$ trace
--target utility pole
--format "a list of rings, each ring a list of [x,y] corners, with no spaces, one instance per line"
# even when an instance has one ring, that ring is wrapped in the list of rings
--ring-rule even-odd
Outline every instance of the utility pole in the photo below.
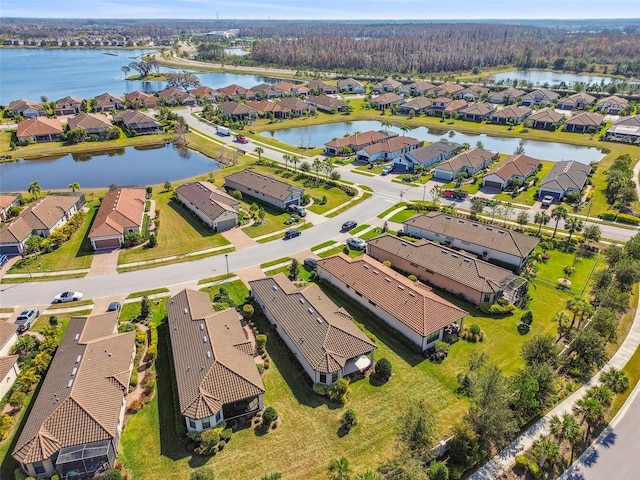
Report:
[[[229,269],[228,258],[228,254],[225,254],[226,267],[227,275],[227,279],[229,276]]]

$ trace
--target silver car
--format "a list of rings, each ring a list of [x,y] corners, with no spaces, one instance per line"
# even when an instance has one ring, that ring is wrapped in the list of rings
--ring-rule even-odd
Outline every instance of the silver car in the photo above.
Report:
[[[349,247],[350,248],[356,250],[364,250],[366,246],[366,242],[363,239],[355,237],[349,237],[346,242]]]
[[[34,307],[23,311],[19,314],[16,320],[16,324],[18,325],[18,331],[23,332],[27,331],[35,320],[39,317],[39,309]]]

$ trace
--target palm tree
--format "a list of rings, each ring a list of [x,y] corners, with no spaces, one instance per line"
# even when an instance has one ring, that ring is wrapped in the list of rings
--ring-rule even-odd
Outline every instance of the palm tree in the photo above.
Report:
[[[332,171],[335,170],[335,165],[334,167],[332,160],[328,157],[324,160],[323,165],[323,170],[325,173],[327,177],[329,177]]]
[[[545,437],[541,437],[533,443],[533,450],[538,458],[538,464],[543,469],[546,465],[548,460],[553,466],[560,457],[561,453],[560,446],[557,442],[550,438]]]
[[[294,155],[290,157],[293,164],[294,162],[294,168],[297,172],[297,164],[299,163],[300,159],[301,158],[295,155]]]
[[[332,459],[329,464],[328,469],[329,478],[332,480],[349,480],[352,472],[348,459],[344,457],[339,457],[341,458]]]
[[[254,150],[255,154],[256,152],[258,156],[258,161],[261,162],[261,156],[263,152],[264,154],[264,150],[263,148],[258,146]]]
[[[564,277],[563,276],[564,284],[568,283],[567,282],[568,278],[572,276],[575,271],[576,270],[574,266],[569,265],[564,267],[562,269]]]
[[[76,191],[80,189],[80,185],[78,182],[74,182],[70,184],[69,183],[68,188],[69,188],[75,193]]]
[[[592,387],[587,391],[586,396],[594,399],[603,405],[605,409],[609,408],[611,405],[614,397],[614,393],[605,385],[597,385]]]
[[[352,477],[352,480],[385,480],[383,475],[371,469],[359,473]]]
[[[561,206],[558,206],[552,211],[551,216],[556,222],[552,238],[554,238],[556,234],[558,226],[560,220],[566,218],[568,212],[566,208]]]
[[[491,223],[493,223],[495,215],[496,215],[502,204],[499,200],[493,200],[489,203],[489,207],[491,211],[492,215],[491,219]]]
[[[554,415],[550,420],[549,424],[551,432],[561,444],[566,441],[571,445],[571,453],[570,464],[573,463],[574,445],[581,437],[581,431],[580,424],[574,415],[565,412],[561,417]]]
[[[566,243],[570,243],[572,235],[576,232],[580,232],[584,225],[583,221],[575,217],[569,217],[565,222],[565,229],[569,232],[569,236]]]
[[[553,321],[558,323],[558,328],[559,340],[563,337],[563,333],[566,325],[569,320],[569,316],[563,311],[559,311],[554,315],[553,320]]]
[[[285,162],[285,169],[288,170],[288,162],[291,158],[288,154],[284,154],[282,157]]]
[[[322,162],[317,158],[313,159],[312,168],[316,173],[316,185],[319,181],[319,172],[322,170],[323,166]]]
[[[584,397],[576,402],[574,409],[578,415],[582,416],[582,422],[586,424],[587,426],[584,440],[587,441],[590,435],[592,429],[602,422],[604,421],[605,409],[603,405],[596,399],[588,397]]]
[[[537,212],[534,217],[534,223],[539,224],[539,228],[537,234],[538,235],[540,235],[541,229],[542,226],[548,224],[548,221],[549,223],[551,217],[545,212]]]
[[[410,129],[411,131],[411,127],[410,126],[406,124],[402,124],[400,127],[400,128],[403,132],[403,137]]]
[[[512,203],[509,202],[504,205],[504,221],[503,226],[506,227],[507,221],[510,217],[512,213],[513,215],[514,208]]]
[[[629,389],[629,378],[624,372],[613,367],[608,370],[601,373],[600,379],[609,389],[616,393],[622,393]]]
[[[42,190],[39,181],[33,181],[29,186],[28,191],[37,199]]]
[[[389,120],[383,120],[380,122],[382,126],[385,130],[385,132],[388,132],[388,127],[390,127],[392,126],[392,122]]]
[[[520,226],[524,227],[528,224],[529,220],[529,216],[527,211],[523,211],[517,214],[516,221]]]

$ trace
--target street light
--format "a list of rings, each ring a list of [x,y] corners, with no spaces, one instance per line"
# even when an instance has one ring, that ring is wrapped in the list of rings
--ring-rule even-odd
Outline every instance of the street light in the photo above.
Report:
[[[229,276],[229,269],[228,258],[228,254],[225,254],[226,267],[227,275],[227,279]]]

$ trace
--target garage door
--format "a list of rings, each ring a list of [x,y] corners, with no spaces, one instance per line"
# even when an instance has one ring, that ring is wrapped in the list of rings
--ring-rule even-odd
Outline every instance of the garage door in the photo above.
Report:
[[[235,219],[231,219],[227,220],[221,221],[217,223],[217,228],[218,232],[226,231],[227,230],[234,227],[236,223]]]
[[[434,172],[434,177],[438,179],[450,181],[451,177],[451,174],[447,172],[444,172],[436,170]]]
[[[485,181],[484,185],[489,188],[500,189],[502,188],[502,184],[500,182],[490,181]]]
[[[13,256],[20,255],[19,247],[16,245],[0,245],[0,254],[4,254],[8,256]]]
[[[96,250],[103,249],[116,248],[120,247],[120,242],[118,238],[114,238],[110,239],[106,239],[98,240],[94,241]]]

